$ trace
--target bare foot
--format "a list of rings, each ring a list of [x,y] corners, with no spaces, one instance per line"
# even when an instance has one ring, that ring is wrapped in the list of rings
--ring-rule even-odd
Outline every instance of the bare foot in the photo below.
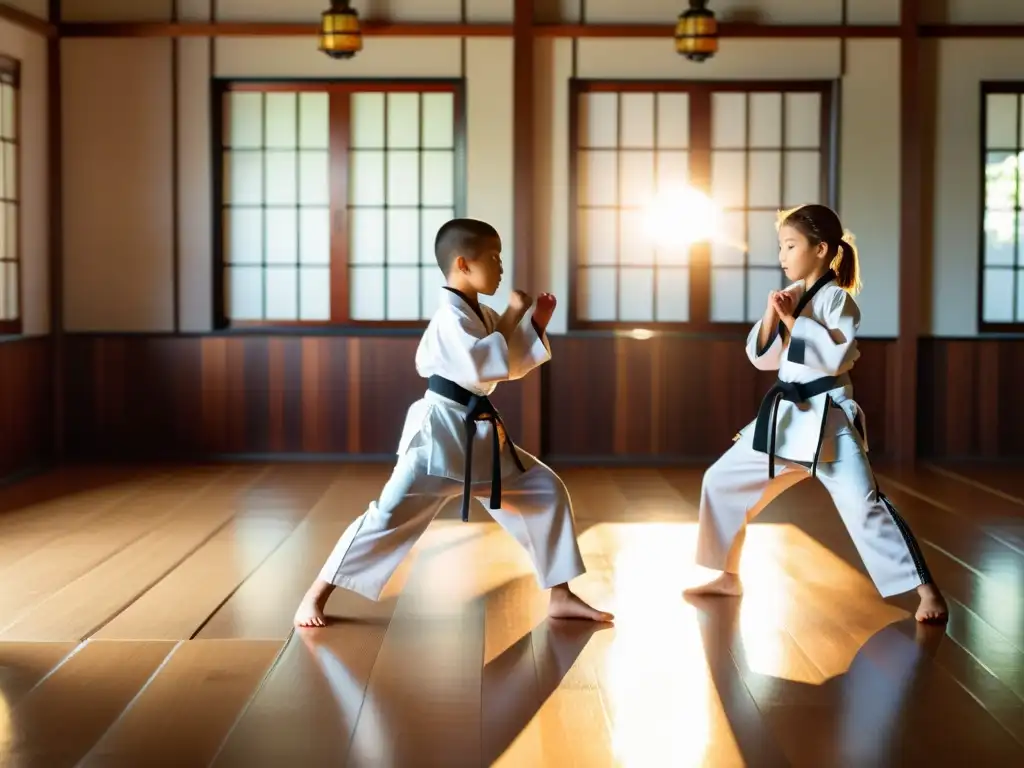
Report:
[[[318,579],[309,589],[300,604],[294,618],[294,624],[298,627],[322,627],[326,626],[324,611],[328,598],[334,590],[334,585]]]
[[[595,609],[571,592],[567,585],[560,585],[552,588],[549,606],[549,614],[550,618],[567,619],[577,619],[601,622],[612,622],[614,618],[612,614]]]
[[[684,590],[684,595],[697,596],[728,596],[737,597],[742,595],[743,591],[738,574],[723,572],[720,576],[707,583]]]
[[[921,599],[915,617],[918,622],[937,623],[946,621],[948,617],[948,607],[942,595],[934,584],[924,584],[917,589]]]

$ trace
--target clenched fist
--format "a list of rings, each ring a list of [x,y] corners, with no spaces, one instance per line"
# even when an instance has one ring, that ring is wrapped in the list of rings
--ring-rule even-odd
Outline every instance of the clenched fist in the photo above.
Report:
[[[514,290],[509,299],[509,309],[517,313],[523,314],[533,305],[533,299],[528,294],[522,291]]]
[[[549,293],[542,293],[537,297],[535,310],[533,316],[533,321],[539,332],[543,332],[550,321],[557,303],[554,295]]]

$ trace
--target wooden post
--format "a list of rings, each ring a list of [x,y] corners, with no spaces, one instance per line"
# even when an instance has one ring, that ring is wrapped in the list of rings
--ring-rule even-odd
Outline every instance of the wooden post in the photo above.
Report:
[[[535,37],[533,28],[534,0],[515,0],[513,30],[513,113],[514,117],[513,138],[514,177],[513,182],[514,216],[514,238],[513,279],[516,286],[533,294],[537,289],[535,267],[532,257],[534,228],[533,222],[534,172],[535,159],[534,144],[534,41]],[[518,440],[526,450],[536,455],[541,452],[541,372],[537,371],[520,381],[522,423]],[[560,297],[564,302],[568,297]]]
[[[48,195],[50,226],[48,256],[49,278],[49,303],[52,379],[52,443],[53,459],[58,462],[63,461],[65,450],[65,362],[63,270],[62,128],[61,39],[56,33],[48,39],[48,86],[47,90],[49,127],[48,136]],[[61,0],[50,0],[49,5],[49,24],[59,27],[61,16]]]
[[[897,345],[897,364],[894,395],[897,407],[891,410],[896,414],[894,459],[901,465],[913,463],[917,453],[917,411],[918,347],[921,325],[923,206],[922,174],[923,170],[923,140],[922,97],[919,79],[921,48],[918,28],[921,6],[920,0],[901,0],[900,81],[900,125],[901,195],[899,270],[899,327]]]

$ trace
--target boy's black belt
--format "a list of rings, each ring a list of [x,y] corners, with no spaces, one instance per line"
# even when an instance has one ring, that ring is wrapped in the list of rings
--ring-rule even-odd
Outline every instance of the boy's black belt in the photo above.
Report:
[[[476,432],[476,421],[489,420],[494,422],[493,434],[492,471],[490,505],[491,509],[501,508],[501,463],[499,427],[505,432],[507,444],[510,450],[513,460],[520,471],[525,471],[514,444],[498,412],[491,403],[488,397],[475,394],[455,383],[441,376],[433,375],[428,378],[428,390],[462,405],[468,409],[465,421],[466,431],[464,460],[465,464],[464,489],[462,507],[462,521],[469,522],[469,504],[471,495],[473,443]]]
[[[775,478],[775,454],[778,407],[781,400],[797,403],[807,402],[812,398],[836,388],[844,386],[848,383],[848,376],[844,374],[840,376],[827,376],[805,383],[786,382],[778,379],[764,397],[758,411],[753,438],[753,448],[760,452],[767,453],[769,457],[769,478]],[[811,468],[811,475],[815,474],[826,427],[830,407],[834,405],[830,397],[826,396],[822,416],[818,439]]]

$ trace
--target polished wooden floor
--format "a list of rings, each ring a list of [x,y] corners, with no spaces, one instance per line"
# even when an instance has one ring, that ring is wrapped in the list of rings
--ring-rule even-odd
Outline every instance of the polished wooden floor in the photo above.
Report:
[[[747,535],[745,599],[685,602],[679,590],[702,576],[692,564],[700,473],[695,470],[575,470],[564,473],[575,503],[588,574],[575,585],[586,598],[618,614],[611,630],[545,620],[545,595],[536,588],[525,553],[479,510],[463,525],[451,508],[429,530],[378,604],[338,592],[328,610],[345,620],[321,630],[293,634],[290,622],[296,603],[345,526],[375,496],[389,469],[371,466],[213,466],[67,469],[0,490],[0,765],[7,766],[439,766],[757,766],[1024,766],[1024,474],[1017,468],[921,467],[911,472],[882,472],[883,485],[913,527],[952,605],[949,627],[921,628],[911,619],[912,599],[878,600],[824,491],[813,481],[802,483],[769,507]]]

